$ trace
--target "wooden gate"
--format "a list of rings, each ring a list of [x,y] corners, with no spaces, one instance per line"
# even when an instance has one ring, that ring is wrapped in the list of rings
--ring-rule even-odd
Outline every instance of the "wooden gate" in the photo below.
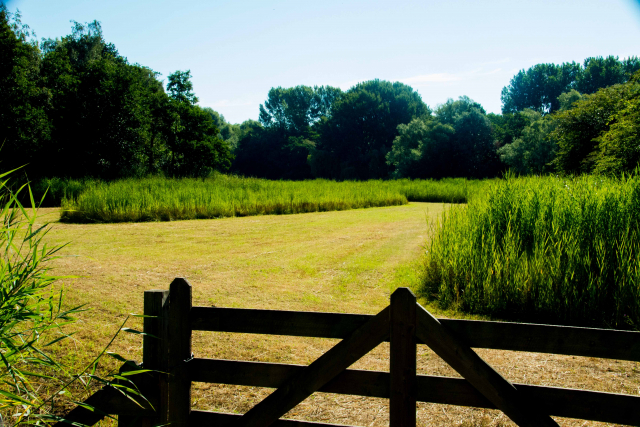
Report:
[[[145,291],[144,314],[144,331],[160,339],[145,336],[143,344],[143,367],[163,372],[139,377],[138,385],[153,407],[142,409],[109,388],[103,389],[87,400],[98,412],[79,407],[69,413],[66,419],[93,425],[106,413],[119,415],[119,426],[148,426],[170,424],[174,426],[331,426],[329,424],[279,419],[315,391],[385,398],[390,399],[390,426],[395,427],[416,426],[416,401],[500,409],[519,426],[558,426],[550,415],[640,426],[640,396],[510,383],[474,352],[472,348],[498,349],[640,361],[640,333],[636,332],[542,325],[447,319],[437,319],[416,302],[415,296],[406,288],[399,288],[391,296],[391,304],[376,315],[259,310],[192,306],[191,287],[185,279],[176,278],[168,290]],[[340,342],[308,366],[199,358],[193,356],[191,348],[192,330],[330,338],[340,338]],[[202,382],[276,388],[274,392],[245,414],[225,414],[191,409],[191,382]],[[418,344],[426,344],[464,378],[416,375],[416,357]],[[390,342],[390,372],[346,369],[385,340]]]

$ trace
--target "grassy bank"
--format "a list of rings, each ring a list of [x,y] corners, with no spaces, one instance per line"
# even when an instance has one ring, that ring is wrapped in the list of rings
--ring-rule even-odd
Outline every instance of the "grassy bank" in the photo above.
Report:
[[[537,322],[554,322],[627,328],[640,326],[640,201],[640,178],[610,179],[586,176],[574,179],[550,178],[510,178],[494,182],[485,189],[485,196],[474,200],[465,208],[453,207],[444,214],[429,247],[426,263],[427,276],[423,288],[424,293],[437,300],[442,307],[454,307],[469,312]]]
[[[160,177],[140,179],[129,179],[110,182],[86,182],[83,190],[62,199],[63,212],[60,219],[64,222],[126,222],[198,219],[276,214],[288,214],[330,211],[398,205],[405,204],[409,201],[462,203],[468,201],[469,195],[483,184],[460,179],[437,181],[416,181],[404,180],[392,181],[338,182],[323,180],[301,181],[276,181],[220,175],[205,179],[169,179]]]

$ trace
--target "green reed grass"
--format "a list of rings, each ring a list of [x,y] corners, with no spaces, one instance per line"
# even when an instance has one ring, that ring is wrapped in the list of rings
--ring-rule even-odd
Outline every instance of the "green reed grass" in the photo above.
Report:
[[[41,207],[57,207],[61,206],[63,200],[67,199],[74,200],[89,187],[98,183],[98,181],[90,178],[79,179],[73,179],[53,177],[40,179],[30,185],[36,199],[41,201]]]
[[[491,181],[469,180],[462,178],[447,178],[440,180],[414,180],[404,179],[392,181],[387,181],[389,186],[396,189],[410,201],[427,202],[466,203],[476,195],[481,193],[484,186]]]
[[[640,180],[637,176],[615,179],[587,176],[571,179],[551,177],[507,178],[487,185],[484,196],[476,198],[466,207],[453,207],[444,214],[427,251],[423,294],[437,300],[444,307],[460,309],[464,311],[520,320],[628,328],[637,328],[640,322]]]
[[[394,181],[338,182],[323,180],[297,181],[274,181],[223,175],[219,174],[207,179],[172,179],[160,177],[121,180],[107,183],[95,181],[84,183],[83,191],[68,198],[63,198],[61,220],[67,222],[123,222],[217,218],[224,217],[275,214],[288,214],[387,206],[406,204],[408,200],[450,202],[465,202],[472,190],[478,188],[479,184],[470,184],[465,180],[419,181],[402,180]]]

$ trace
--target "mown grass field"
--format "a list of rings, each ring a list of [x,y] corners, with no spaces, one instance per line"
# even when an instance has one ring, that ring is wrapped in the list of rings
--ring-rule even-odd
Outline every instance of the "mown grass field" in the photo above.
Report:
[[[442,204],[411,203],[400,206],[279,216],[262,216],[189,221],[104,224],[55,224],[48,238],[51,243],[71,242],[64,252],[66,256],[56,262],[56,274],[77,275],[77,279],[63,281],[67,291],[67,304],[86,303],[90,309],[77,324],[73,351],[64,350],[68,362],[80,365],[103,347],[128,312],[141,312],[143,291],[147,289],[165,289],[175,276],[185,276],[194,286],[194,304],[250,308],[375,313],[387,305],[390,293],[398,286],[419,287],[425,247],[434,231],[431,227],[447,207]],[[640,391],[640,364],[574,357],[480,350],[481,355],[512,381],[636,394]],[[308,364],[336,342],[332,340],[211,333],[197,333],[194,338],[194,353],[201,357],[208,357]],[[386,400],[317,393],[290,412],[289,417],[346,424],[375,426],[388,425],[388,405]],[[193,406],[204,409],[243,412],[270,392],[266,389],[196,384]],[[502,426],[511,424],[499,412],[420,403],[418,410],[419,425]],[[452,376],[458,376],[429,350],[420,345],[418,373]],[[388,370],[388,345],[382,345],[353,366],[362,369]],[[140,339],[124,334],[112,350],[135,359],[140,359]],[[604,424],[563,420],[562,425],[579,426]],[[50,220],[57,220],[58,209],[43,209]],[[438,312],[440,316],[460,315],[452,312]]]

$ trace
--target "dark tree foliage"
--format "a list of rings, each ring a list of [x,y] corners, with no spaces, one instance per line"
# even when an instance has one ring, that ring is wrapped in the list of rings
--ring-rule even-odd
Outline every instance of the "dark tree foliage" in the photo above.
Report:
[[[400,134],[394,141],[393,148],[387,157],[389,164],[395,166],[394,177],[429,178],[458,177],[481,178],[495,176],[502,170],[497,155],[491,123],[487,117],[484,109],[477,103],[465,96],[456,101],[450,100],[437,108],[433,119],[423,118],[414,119],[409,125],[399,125]]]
[[[12,19],[3,5],[0,9],[0,97],[4,100],[0,107],[0,137],[5,144],[2,153],[3,167],[8,168],[28,164],[25,170],[31,179],[46,176],[77,177],[93,176],[108,179],[129,176],[138,176],[162,172],[174,175],[202,176],[215,169],[228,170],[232,156],[227,143],[218,138],[218,131],[210,115],[197,106],[189,71],[179,71],[169,76],[168,90],[172,96],[166,94],[157,74],[148,68],[128,62],[113,45],[104,40],[98,21],[87,24],[74,23],[71,34],[61,39],[43,41],[40,48],[33,42],[28,42],[28,34],[17,18]]]
[[[215,169],[225,171],[230,168],[232,156],[228,145],[217,136],[219,132],[207,111],[197,105],[193,105],[185,98],[173,98],[170,107],[178,120],[172,124],[172,129],[168,132],[167,143],[170,153],[165,170],[170,176],[190,176],[203,177],[208,175]]]
[[[19,15],[11,16],[4,5],[0,3],[0,153],[1,167],[6,171],[23,165],[36,156],[49,143],[51,131],[51,123],[47,115],[51,93],[43,87],[40,73],[41,57],[37,44],[29,39],[29,28],[21,24]]]
[[[342,96],[342,90],[328,86],[314,87],[298,86],[290,88],[271,88],[264,104],[260,105],[260,128],[250,123],[248,131],[239,130],[243,134],[238,143],[233,169],[239,174],[275,179],[304,179],[312,177],[308,158],[317,143],[319,125],[324,122],[331,113],[332,105]]]
[[[198,100],[193,91],[193,85],[191,81],[191,74],[190,69],[186,71],[177,71],[168,76],[167,90],[172,98],[180,102],[191,104],[196,104]]]
[[[617,57],[609,56],[605,58],[601,57],[594,57],[585,59],[584,64],[584,71],[578,76],[576,88],[580,93],[589,94],[595,93],[598,89],[627,82],[636,71],[640,70],[640,61],[637,57],[633,57],[620,61]]]
[[[632,80],[633,84],[627,94],[627,101],[624,106],[615,113],[610,121],[610,128],[596,139],[599,147],[599,153],[596,165],[595,172],[610,175],[619,175],[623,173],[635,173],[640,166],[640,72],[638,72]]]
[[[512,78],[509,85],[502,90],[501,98],[503,105],[502,110],[503,114],[514,113],[528,108],[543,113],[549,113],[559,109],[558,95],[568,91],[575,87],[577,77],[581,74],[581,68],[579,64],[572,62],[560,65],[550,64],[537,64],[526,71],[522,70]]]
[[[398,82],[392,83],[385,81],[373,80],[358,84],[352,88],[334,103],[329,119],[318,122],[319,141],[309,160],[316,176],[338,179],[368,179],[387,178],[392,169],[386,162],[386,155],[390,150],[394,139],[398,134],[398,125],[409,123],[413,118],[430,116],[430,111],[417,92],[407,85]]]
[[[624,84],[620,84],[601,89],[590,95],[586,95],[570,109],[559,113],[555,117],[557,126],[550,136],[558,142],[558,151],[554,162],[559,172],[569,174],[590,173],[594,171],[600,161],[602,156],[607,154],[607,150],[602,151],[599,145],[601,139],[615,122],[618,114],[632,107],[633,101],[638,94],[640,83],[633,81]],[[616,145],[616,141],[608,140],[609,147]],[[633,143],[637,145],[637,140]]]
[[[502,110],[503,114],[514,113],[528,108],[544,114],[551,113],[560,109],[559,95],[575,89],[581,93],[590,94],[595,92],[599,89],[628,81],[634,73],[640,69],[640,60],[636,57],[631,57],[621,61],[617,56],[610,56],[606,58],[600,57],[587,58],[582,65],[574,62],[559,65],[553,64],[538,64],[526,70],[522,70],[511,79],[509,86],[503,88],[501,97],[503,105]]]
[[[522,112],[518,112],[514,113],[498,114],[490,113],[486,115],[492,125],[494,138],[498,146],[503,146],[511,143],[516,139],[521,137],[524,128],[529,124],[530,120],[527,115]]]

